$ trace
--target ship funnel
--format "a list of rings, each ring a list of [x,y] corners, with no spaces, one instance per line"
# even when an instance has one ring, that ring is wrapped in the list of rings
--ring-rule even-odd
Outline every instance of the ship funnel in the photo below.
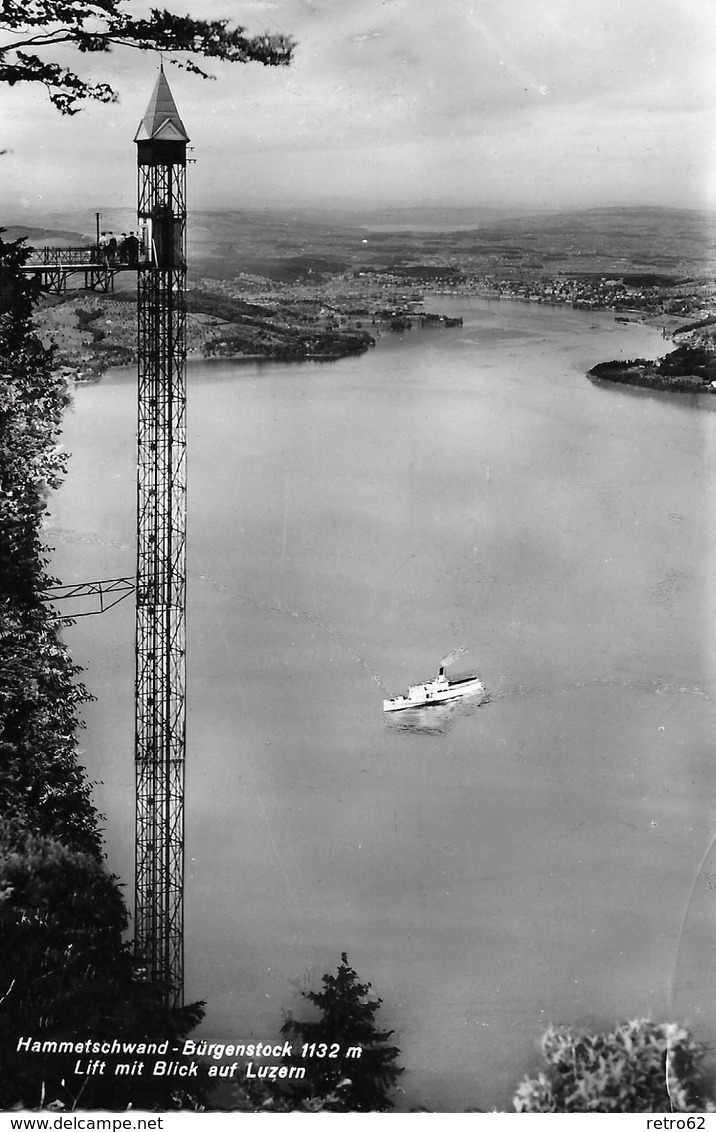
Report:
[[[449,666],[459,659],[459,657],[469,651],[465,646],[461,646],[451,652],[440,661],[440,668],[442,669]]]

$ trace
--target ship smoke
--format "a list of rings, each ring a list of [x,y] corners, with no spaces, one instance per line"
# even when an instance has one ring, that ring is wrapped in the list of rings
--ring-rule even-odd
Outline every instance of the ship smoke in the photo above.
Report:
[[[460,646],[451,652],[440,661],[440,667],[447,667],[454,663],[459,657],[469,651],[465,646]]]

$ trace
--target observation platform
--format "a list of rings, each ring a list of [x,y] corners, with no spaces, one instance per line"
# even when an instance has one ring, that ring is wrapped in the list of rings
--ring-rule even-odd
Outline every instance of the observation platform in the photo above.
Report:
[[[64,294],[72,283],[79,289],[100,291],[104,293],[113,292],[115,276],[121,272],[136,271],[147,263],[146,253],[141,247],[131,263],[119,250],[112,253],[96,245],[87,245],[80,247],[48,247],[33,249],[22,270],[25,275],[39,280],[41,289],[49,293]]]

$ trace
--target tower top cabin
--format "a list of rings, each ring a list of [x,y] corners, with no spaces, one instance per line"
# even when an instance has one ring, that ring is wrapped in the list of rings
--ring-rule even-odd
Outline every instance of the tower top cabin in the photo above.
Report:
[[[186,202],[185,197],[186,155],[189,138],[178,111],[164,72],[161,67],[149,104],[135,136],[138,164],[138,216],[142,229],[142,243],[149,265],[161,269],[184,269],[186,265],[185,243]]]
[[[186,165],[186,149],[189,139],[177,108],[162,66],[146,111],[134,139],[137,145],[139,165]]]

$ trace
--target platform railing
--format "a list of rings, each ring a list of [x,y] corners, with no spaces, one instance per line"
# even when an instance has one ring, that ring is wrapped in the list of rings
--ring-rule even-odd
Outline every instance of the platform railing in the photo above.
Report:
[[[72,267],[119,267],[136,266],[137,261],[142,262],[146,261],[146,251],[140,244],[135,254],[134,262],[130,263],[128,256],[121,247],[111,250],[95,245],[88,245],[80,247],[47,247],[32,249],[25,267],[51,267],[55,268]]]
[[[50,247],[36,248],[32,250],[27,262],[27,266],[54,266],[58,265],[77,266],[90,265],[100,263],[99,249],[94,245],[78,247]]]

